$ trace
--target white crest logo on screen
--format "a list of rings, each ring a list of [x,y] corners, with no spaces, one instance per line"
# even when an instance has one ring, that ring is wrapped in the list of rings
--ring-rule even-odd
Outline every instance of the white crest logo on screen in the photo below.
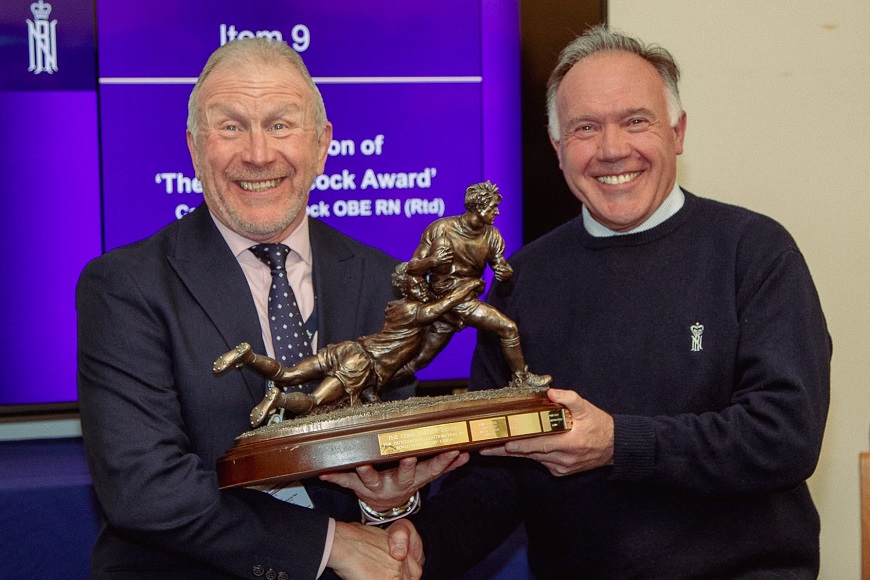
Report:
[[[694,325],[690,326],[692,336],[691,343],[691,352],[697,352],[703,350],[702,345],[702,337],[704,329],[704,326],[697,322]]]
[[[51,74],[58,71],[57,60],[56,31],[57,20],[48,21],[52,9],[51,5],[41,0],[30,5],[34,18],[33,22],[27,19],[29,35],[29,55],[30,59],[28,71],[38,74],[45,72]]]

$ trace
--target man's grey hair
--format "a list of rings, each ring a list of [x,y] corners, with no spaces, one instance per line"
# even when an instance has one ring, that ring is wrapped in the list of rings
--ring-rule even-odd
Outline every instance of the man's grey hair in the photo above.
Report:
[[[252,62],[271,64],[289,63],[297,70],[311,91],[315,107],[315,128],[319,138],[327,122],[325,107],[321,93],[313,81],[301,57],[283,41],[271,40],[255,37],[231,41],[215,50],[208,59],[191,92],[188,103],[187,129],[195,138],[199,127],[198,95],[205,80],[217,66],[225,63],[241,67]]]
[[[589,29],[570,43],[561,53],[557,65],[550,75],[547,85],[547,109],[549,133],[554,140],[560,140],[560,129],[556,103],[556,95],[561,82],[573,66],[583,59],[598,53],[620,51],[636,55],[650,63],[657,71],[665,84],[665,96],[671,126],[676,126],[682,113],[682,108],[678,86],[680,75],[679,67],[670,52],[658,45],[646,44],[639,40],[608,29],[601,23]]]

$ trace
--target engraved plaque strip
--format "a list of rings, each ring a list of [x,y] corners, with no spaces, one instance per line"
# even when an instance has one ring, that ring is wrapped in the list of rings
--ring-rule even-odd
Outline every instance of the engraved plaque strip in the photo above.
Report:
[[[569,429],[564,408],[555,410],[541,411],[540,414],[541,422],[543,426],[543,432],[562,431]]]
[[[542,431],[539,413],[531,412],[533,413],[526,413],[513,415],[508,417],[508,424],[509,422],[511,436],[516,436],[540,433]]]
[[[378,434],[379,449],[382,456],[387,456],[400,453],[423,450],[458,444],[469,443],[467,420],[436,425],[389,432]]]
[[[509,436],[507,422],[504,416],[469,421],[469,427],[472,441],[482,441],[494,439],[504,438]]]

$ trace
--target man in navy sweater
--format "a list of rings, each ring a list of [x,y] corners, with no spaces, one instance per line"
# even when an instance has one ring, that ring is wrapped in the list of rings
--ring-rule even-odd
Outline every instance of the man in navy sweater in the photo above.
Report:
[[[521,522],[527,527],[530,568],[537,578],[813,578],[819,571],[819,519],[805,482],[817,464],[828,408],[831,345],[820,303],[804,259],[791,236],[776,222],[750,211],[694,196],[676,184],[676,158],[682,151],[687,119],[679,101],[677,65],[667,51],[597,26],[569,44],[548,83],[549,133],[567,183],[583,205],[582,215],[519,251],[512,258],[513,280],[494,286],[488,300],[518,324],[528,365],[553,376],[550,398],[571,410],[575,422],[569,432],[512,442],[485,451],[471,466],[453,473],[413,521],[422,536],[426,560],[423,577],[447,578],[461,573],[492,550]],[[496,338],[481,334],[470,381],[474,388],[500,387],[510,378]]]

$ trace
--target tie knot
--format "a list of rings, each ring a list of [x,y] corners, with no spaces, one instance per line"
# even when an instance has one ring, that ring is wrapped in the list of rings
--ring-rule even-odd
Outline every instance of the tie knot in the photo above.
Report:
[[[258,244],[251,247],[250,251],[273,271],[277,271],[284,270],[287,256],[289,255],[290,249],[287,245],[279,243],[274,243],[270,244]]]

